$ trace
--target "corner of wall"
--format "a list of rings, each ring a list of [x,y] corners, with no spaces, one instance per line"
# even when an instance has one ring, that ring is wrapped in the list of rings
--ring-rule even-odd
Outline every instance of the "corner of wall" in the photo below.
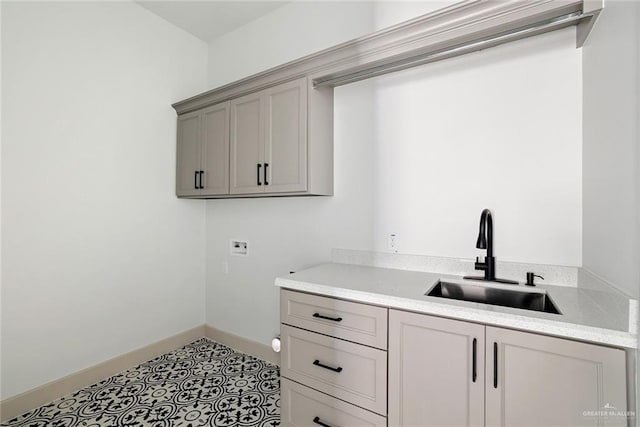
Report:
[[[638,146],[639,101],[638,96],[639,58],[638,26],[640,19],[640,5],[636,2],[610,1],[605,6],[583,50],[582,62],[583,74],[583,267],[611,283],[622,292],[636,299],[640,296],[640,266],[637,261],[640,257],[640,203],[638,194],[640,175],[640,157]]]

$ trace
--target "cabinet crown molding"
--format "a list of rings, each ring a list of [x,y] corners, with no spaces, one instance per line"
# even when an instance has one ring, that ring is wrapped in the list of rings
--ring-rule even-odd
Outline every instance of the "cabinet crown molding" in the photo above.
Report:
[[[583,46],[605,0],[532,0],[507,2],[495,0],[467,0],[451,6],[295,60],[172,104],[178,114],[183,114],[305,76],[311,78],[315,86],[334,86],[464,54],[577,24],[576,41],[577,48]]]

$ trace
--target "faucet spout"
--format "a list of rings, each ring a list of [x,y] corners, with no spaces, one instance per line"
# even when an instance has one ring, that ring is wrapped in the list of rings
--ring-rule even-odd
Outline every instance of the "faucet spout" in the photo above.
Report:
[[[484,276],[480,277],[464,276],[465,279],[492,281],[503,283],[516,284],[518,283],[513,281],[504,279],[497,279],[495,275],[495,258],[493,255],[493,223],[491,211],[488,209],[484,209],[481,214],[479,228],[479,232],[476,244],[476,248],[486,250],[486,254],[482,263],[477,256],[474,266],[476,270],[480,270],[484,272]]]
[[[487,249],[487,257],[493,257],[493,224],[491,211],[488,209],[484,209],[481,215],[479,229],[479,233],[478,238],[476,244],[476,248],[481,249]]]

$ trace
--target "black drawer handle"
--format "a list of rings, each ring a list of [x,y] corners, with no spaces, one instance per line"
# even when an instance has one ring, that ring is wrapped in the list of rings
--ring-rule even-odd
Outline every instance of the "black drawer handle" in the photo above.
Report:
[[[314,313],[313,316],[314,318],[318,318],[332,321],[339,322],[343,320],[342,317],[340,317],[334,318],[322,315],[318,313]]]
[[[199,171],[194,171],[194,188],[197,189],[198,189],[198,177]]]
[[[262,166],[259,162],[257,165],[257,185],[260,186],[262,185],[260,178],[260,176],[261,166]]]
[[[200,186],[199,187],[200,189],[204,189],[203,182],[202,183],[203,179],[204,172],[205,171],[201,170],[198,172],[200,173],[199,182]]]
[[[316,416],[313,420],[313,422],[323,427],[332,427],[331,425],[326,423],[322,422],[320,418]]]
[[[494,375],[493,382],[494,388],[496,388],[497,390],[498,384],[498,346],[496,342],[494,342]]]
[[[269,165],[270,164],[266,163],[264,165],[264,181],[265,185],[269,185],[268,178],[268,169]]]
[[[475,338],[473,339],[472,360],[472,380],[475,384],[476,381],[477,375],[477,366],[476,368],[477,360],[477,339]]]
[[[336,368],[332,367],[322,364],[319,360],[315,360],[313,363],[313,365],[327,369],[335,372],[340,373],[343,369],[342,367],[338,367]]]

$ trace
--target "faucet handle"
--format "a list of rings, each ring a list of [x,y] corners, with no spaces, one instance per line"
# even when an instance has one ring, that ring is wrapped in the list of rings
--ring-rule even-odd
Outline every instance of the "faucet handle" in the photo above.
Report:
[[[474,266],[475,270],[486,270],[487,266],[486,260],[482,262],[480,262],[479,257],[476,257],[475,265]]]

